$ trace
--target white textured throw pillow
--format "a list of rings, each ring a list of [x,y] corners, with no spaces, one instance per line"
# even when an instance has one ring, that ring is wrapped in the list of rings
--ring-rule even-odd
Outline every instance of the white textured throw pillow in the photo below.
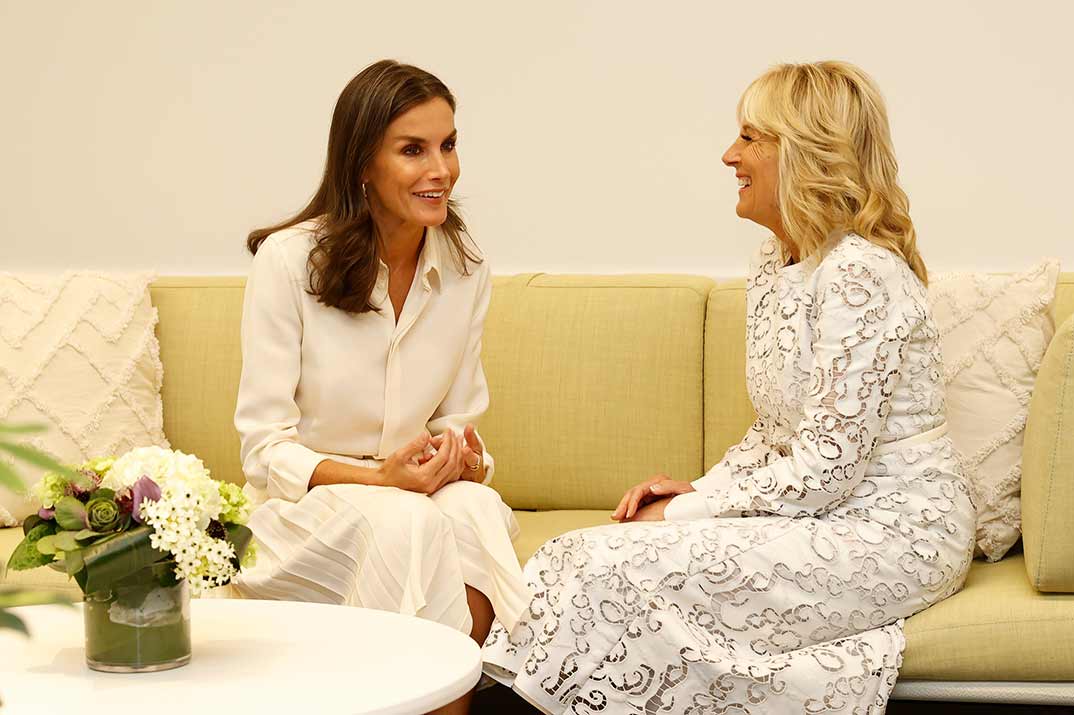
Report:
[[[1023,435],[1036,374],[1055,329],[1052,313],[1060,262],[1048,260],[1023,273],[1007,275],[987,274],[943,274],[930,279],[929,293],[935,322],[942,336],[942,350],[946,373],[949,433],[963,465],[977,509],[977,555],[983,555],[990,561],[999,560],[1020,538],[1020,484]]]
[[[47,427],[47,432],[31,435],[26,441],[62,461],[75,463],[91,457],[118,454],[138,446],[169,446],[164,434],[160,393],[163,374],[155,328],[158,318],[148,290],[151,274],[117,275],[71,271],[60,276],[35,276],[0,273],[0,421],[11,423],[38,423]],[[15,526],[38,508],[25,496],[0,488],[0,526]],[[44,471],[21,462],[15,466],[28,485],[34,484]]]

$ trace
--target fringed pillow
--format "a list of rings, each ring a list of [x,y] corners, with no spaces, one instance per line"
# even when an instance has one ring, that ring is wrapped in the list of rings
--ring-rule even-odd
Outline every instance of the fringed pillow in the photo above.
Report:
[[[946,377],[949,433],[960,458],[977,510],[977,554],[997,562],[1020,538],[1020,487],[1023,434],[1037,371],[1055,329],[1052,312],[1059,269],[1057,260],[1048,260],[1025,272],[1011,275],[985,274],[942,274],[931,279],[929,290],[933,316],[941,335]]]
[[[0,273],[0,421],[7,423],[39,423],[48,431],[28,437],[27,442],[66,463],[76,463],[92,457],[116,455],[139,446],[169,446],[163,431],[161,389],[163,373],[155,330],[158,318],[149,296],[150,274],[133,275],[69,272],[59,276],[37,276]],[[38,508],[27,496],[0,489],[0,526],[15,526]],[[43,471],[22,462],[14,466],[29,486],[41,478]]]

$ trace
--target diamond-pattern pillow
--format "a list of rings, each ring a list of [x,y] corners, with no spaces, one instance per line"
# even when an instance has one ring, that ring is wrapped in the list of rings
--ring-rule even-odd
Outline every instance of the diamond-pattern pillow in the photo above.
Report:
[[[1055,329],[1052,312],[1059,269],[1058,260],[1047,260],[1026,272],[1008,275],[984,274],[945,274],[931,278],[929,291],[933,315],[940,332],[945,370],[949,432],[968,480],[977,511],[977,556],[984,555],[990,562],[999,560],[1020,538],[1020,485],[1023,436],[1031,396],[1038,369]]]
[[[0,273],[0,421],[12,423],[40,423],[49,429],[25,441],[63,461],[74,463],[95,456],[119,454],[137,446],[169,446],[163,431],[160,391],[163,375],[155,329],[158,318],[149,296],[150,274],[131,275],[69,272],[59,276],[35,276]],[[38,508],[25,496],[0,488],[0,526],[15,526]],[[29,486],[39,480],[43,471],[21,462],[15,467]]]

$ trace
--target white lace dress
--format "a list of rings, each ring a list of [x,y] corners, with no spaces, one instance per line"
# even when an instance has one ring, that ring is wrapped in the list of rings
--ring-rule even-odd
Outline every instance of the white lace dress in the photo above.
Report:
[[[901,259],[855,235],[834,241],[825,254],[786,268],[776,239],[764,242],[747,287],[748,388],[759,417],[742,441],[694,485],[698,491],[672,500],[667,521],[605,526],[571,532],[546,543],[523,569],[535,596],[511,632],[498,623],[483,648],[487,671],[547,713],[720,713],[883,712],[895,681],[903,647],[902,620],[960,589],[972,556],[974,511],[946,431],[938,335],[929,316],[924,287]]]

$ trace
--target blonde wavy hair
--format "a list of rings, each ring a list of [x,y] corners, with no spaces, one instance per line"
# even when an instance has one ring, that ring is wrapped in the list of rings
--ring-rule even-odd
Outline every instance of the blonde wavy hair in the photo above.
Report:
[[[778,65],[752,82],[741,97],[738,107],[738,122],[776,139],[778,146],[780,211],[784,230],[795,241],[802,259],[817,251],[834,231],[850,231],[903,257],[920,280],[927,285],[927,271],[916,245],[916,233],[909,214],[909,200],[897,181],[897,167],[885,105],[876,84],[865,72],[848,62],[826,61],[814,63]]]

